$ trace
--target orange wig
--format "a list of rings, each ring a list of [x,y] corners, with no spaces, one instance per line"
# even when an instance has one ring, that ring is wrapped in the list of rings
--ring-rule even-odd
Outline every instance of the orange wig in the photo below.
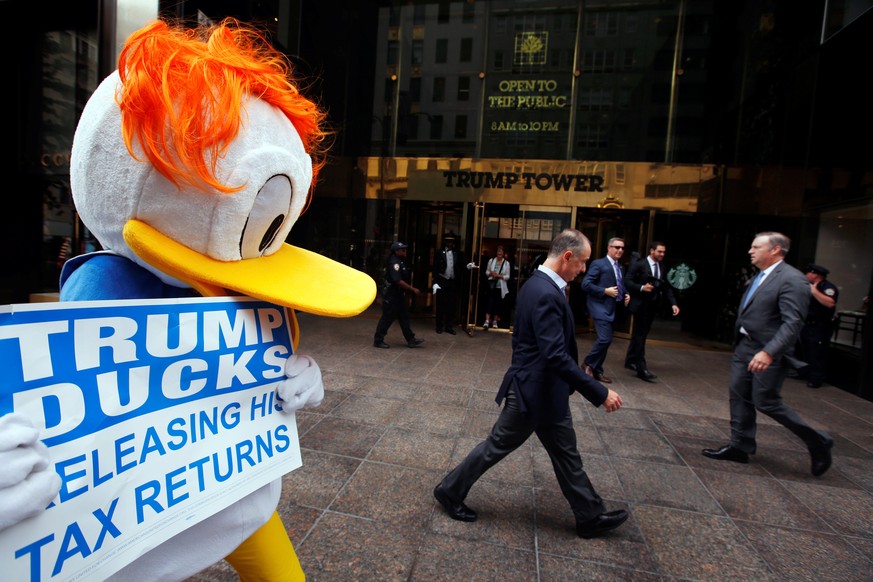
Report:
[[[148,161],[163,175],[177,186],[184,182],[196,187],[206,185],[226,194],[240,190],[244,185],[233,186],[220,183],[215,176],[217,164],[239,132],[243,113],[243,101],[246,95],[260,99],[280,109],[293,124],[313,162],[313,184],[320,168],[324,165],[325,113],[313,102],[301,95],[291,74],[291,67],[286,57],[271,47],[262,34],[229,18],[205,31],[173,27],[162,21],[157,21],[131,34],[118,59],[122,90],[116,98],[122,113],[122,133],[129,151],[134,158],[132,143],[138,140]]]

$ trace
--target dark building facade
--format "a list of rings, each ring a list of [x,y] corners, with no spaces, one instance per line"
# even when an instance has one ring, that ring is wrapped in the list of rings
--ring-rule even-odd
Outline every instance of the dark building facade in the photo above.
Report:
[[[69,189],[69,153],[78,116],[93,89],[111,69],[125,35],[158,14],[195,23],[231,16],[261,25],[311,85],[307,90],[327,108],[334,131],[332,155],[308,209],[288,241],[325,254],[379,277],[386,249],[395,238],[410,243],[417,287],[430,288],[430,264],[445,232],[458,233],[465,254],[483,266],[499,244],[507,248],[513,268],[512,290],[517,292],[557,231],[572,225],[589,235],[600,257],[610,236],[624,236],[629,248],[644,254],[652,239],[666,242],[670,276],[683,310],[681,322],[662,321],[653,330],[667,339],[729,343],[739,295],[751,272],[746,251],[756,231],[781,230],[795,242],[787,260],[800,267],[811,262],[827,265],[840,291],[841,328],[832,349],[831,383],[873,399],[869,313],[861,308],[873,285],[873,204],[870,139],[873,122],[859,66],[871,49],[872,2],[810,2],[803,6],[771,0],[554,1],[356,2],[289,0],[156,2],[142,14],[121,0],[37,3],[8,0],[0,5],[6,20],[20,24],[25,41],[6,38],[5,53],[14,84],[3,94],[12,118],[4,140],[7,175],[21,188],[9,197],[2,221],[5,266],[0,291],[4,303],[25,302],[33,293],[57,291],[59,256],[68,237],[73,255],[99,246],[76,218]],[[458,318],[474,330],[482,317],[480,281],[474,276]],[[573,299],[579,322],[586,318],[577,283]],[[425,316],[433,304],[430,296],[414,309]]]

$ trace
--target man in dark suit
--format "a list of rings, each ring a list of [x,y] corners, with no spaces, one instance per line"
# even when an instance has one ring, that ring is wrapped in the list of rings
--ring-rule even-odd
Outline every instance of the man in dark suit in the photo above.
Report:
[[[435,302],[435,331],[439,334],[444,331],[449,334],[456,335],[454,324],[457,303],[458,289],[465,268],[463,254],[455,248],[458,239],[452,232],[443,236],[443,249],[437,253],[434,259],[433,275]]]
[[[624,251],[625,244],[622,238],[611,238],[608,242],[607,256],[592,262],[582,283],[582,289],[587,295],[587,307],[596,331],[597,337],[589,353],[584,360],[585,372],[604,383],[612,383],[611,379],[603,374],[603,368],[613,337],[613,325],[617,310],[627,305],[630,299],[623,282],[624,272],[619,263]]]
[[[666,248],[662,242],[654,241],[650,244],[648,257],[637,260],[630,266],[625,281],[630,298],[628,309],[633,315],[632,334],[625,357],[625,367],[634,371],[640,379],[653,383],[657,376],[649,372],[645,356],[645,344],[655,316],[664,299],[671,305],[672,316],[677,316],[680,311],[671,287],[667,281],[662,264]]]
[[[790,248],[790,239],[778,232],[764,232],[757,234],[750,248],[751,263],[761,270],[744,292],[735,326],[737,341],[732,360],[730,387],[731,442],[718,449],[703,449],[703,455],[713,459],[747,463],[749,455],[756,453],[756,410],[766,414],[790,430],[806,444],[811,457],[811,472],[815,477],[824,474],[831,465],[833,440],[827,433],[813,429],[792,409],[783,403],[780,392],[787,373],[788,362],[785,357],[794,348],[806,316],[810,299],[809,283],[801,272],[783,261]]]
[[[478,515],[463,502],[474,483],[489,469],[520,446],[535,432],[549,454],[562,491],[569,502],[575,517],[577,536],[590,538],[619,527],[627,518],[626,510],[606,512],[602,499],[597,495],[583,467],[569,408],[569,397],[575,390],[596,406],[603,405],[607,412],[618,410],[622,403],[619,395],[582,372],[578,363],[574,318],[564,292],[567,283],[585,270],[585,263],[590,254],[590,242],[580,231],[570,229],[562,232],[553,241],[547,259],[522,286],[518,298],[513,339],[512,362],[504,377],[496,398],[498,405],[505,400],[505,404],[487,439],[474,448],[463,461],[436,486],[433,495],[451,518],[463,521],[475,521]]]

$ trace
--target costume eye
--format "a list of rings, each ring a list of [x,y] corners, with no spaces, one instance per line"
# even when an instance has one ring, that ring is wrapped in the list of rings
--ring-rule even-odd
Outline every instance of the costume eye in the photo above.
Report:
[[[262,255],[273,243],[290,213],[293,190],[289,177],[282,175],[277,175],[270,178],[260,190],[255,200],[240,239],[240,254],[243,259],[254,258]]]

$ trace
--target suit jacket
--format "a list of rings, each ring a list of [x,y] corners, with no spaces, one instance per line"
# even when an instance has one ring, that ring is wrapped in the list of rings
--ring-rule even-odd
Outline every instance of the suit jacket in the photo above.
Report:
[[[457,250],[450,251],[444,247],[442,250],[437,252],[434,259],[434,264],[433,271],[434,281],[439,283],[446,280],[444,275],[447,265],[447,253],[453,253],[453,276],[456,283],[460,281],[466,270],[465,261],[462,253]]]
[[[578,362],[578,350],[575,337],[575,323],[569,303],[556,284],[544,273],[538,270],[522,286],[517,299],[514,331],[512,341],[512,362],[504,377],[496,398],[498,405],[503,401],[510,386],[514,386],[521,411],[536,425],[560,420],[566,417],[570,395],[575,390],[596,406],[601,406],[608,394],[607,388],[583,372]]]
[[[588,313],[592,318],[605,320],[610,322],[614,321],[616,306],[622,302],[604,294],[604,289],[617,285],[614,269],[608,256],[592,261],[582,282],[582,289],[586,292]],[[625,273],[624,269],[619,265],[623,278]]]
[[[655,309],[662,298],[667,300],[671,306],[677,304],[670,285],[666,280],[664,266],[659,264],[659,276],[657,280],[652,273],[647,257],[643,257],[632,264],[628,270],[625,280],[625,286],[631,297],[628,307],[629,311],[635,314],[649,311]],[[656,287],[652,292],[641,291],[641,286],[650,282]]]
[[[811,295],[806,277],[798,270],[783,261],[777,265],[758,287],[746,306],[742,307],[749,290],[748,285],[741,301],[735,328],[739,338],[741,326],[754,342],[761,344],[761,348],[776,361],[792,351],[795,345],[805,320]]]

